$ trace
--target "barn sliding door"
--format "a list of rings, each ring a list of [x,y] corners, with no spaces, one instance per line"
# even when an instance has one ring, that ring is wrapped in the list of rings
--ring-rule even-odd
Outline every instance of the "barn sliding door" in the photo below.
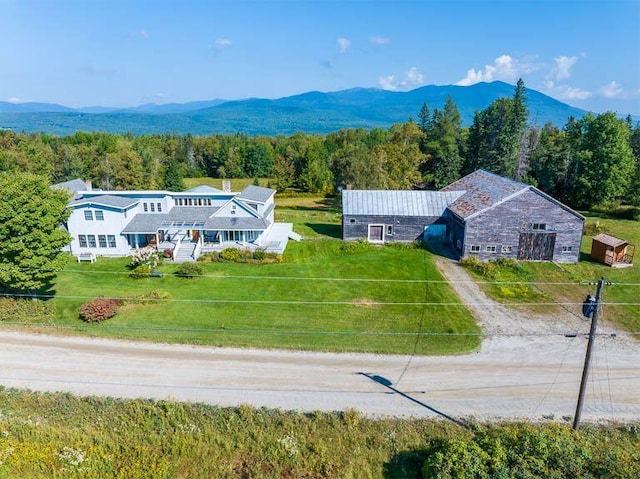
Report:
[[[552,260],[555,245],[556,233],[520,233],[519,239],[518,256],[518,260]]]

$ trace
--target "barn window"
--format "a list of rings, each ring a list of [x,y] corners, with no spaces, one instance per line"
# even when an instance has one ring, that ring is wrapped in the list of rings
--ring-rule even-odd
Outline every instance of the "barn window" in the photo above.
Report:
[[[356,223],[356,219],[354,218],[350,218],[349,221],[350,224],[354,224]]]
[[[545,223],[532,223],[530,227],[534,230],[546,230],[547,228]]]
[[[393,235],[394,233],[393,229],[393,225],[387,225],[386,230],[386,234],[389,235]]]
[[[573,249],[572,246],[563,246],[562,249],[562,253],[571,253]]]
[[[470,248],[471,253],[479,253],[480,251],[480,245],[471,245],[471,250]]]
[[[496,246],[494,245],[487,245],[486,247],[486,251],[490,253],[495,253],[496,251]]]
[[[511,253],[512,251],[512,246],[504,246],[503,244],[502,249],[502,253]]]

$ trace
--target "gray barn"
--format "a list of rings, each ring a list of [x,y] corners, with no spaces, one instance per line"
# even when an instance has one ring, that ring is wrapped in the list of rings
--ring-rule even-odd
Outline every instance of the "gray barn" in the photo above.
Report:
[[[503,257],[524,260],[552,260],[557,262],[574,263],[578,261],[584,221],[584,217],[536,188],[483,170],[478,170],[438,191],[367,191],[343,190],[343,240],[365,239],[371,242],[410,241],[440,235],[447,238],[460,257],[476,256],[483,261]]]

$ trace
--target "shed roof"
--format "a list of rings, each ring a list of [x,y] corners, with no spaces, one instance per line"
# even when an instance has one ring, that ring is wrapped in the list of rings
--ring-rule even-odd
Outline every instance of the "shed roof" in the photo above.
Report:
[[[441,217],[448,205],[464,194],[464,191],[417,191],[395,190],[343,190],[342,195],[343,214],[350,215],[395,216]]]
[[[532,186],[480,169],[452,183],[441,190],[449,192],[454,191],[464,191],[464,194],[455,200],[448,208],[462,218],[467,218],[475,214],[490,208],[504,200],[518,193],[531,188]]]
[[[604,233],[594,236],[592,240],[600,243],[614,248],[625,245],[630,244],[626,241]]]
[[[267,201],[276,191],[276,190],[270,188],[266,188],[252,185],[250,185],[243,189],[243,190],[236,198],[243,200],[257,201],[263,203]]]

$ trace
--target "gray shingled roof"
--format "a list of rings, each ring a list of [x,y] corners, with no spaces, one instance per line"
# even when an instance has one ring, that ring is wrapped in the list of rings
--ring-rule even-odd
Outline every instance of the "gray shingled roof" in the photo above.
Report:
[[[626,241],[604,233],[602,233],[593,237],[593,241],[599,242],[600,243],[615,248],[620,246],[630,244]]]
[[[51,189],[62,189],[67,191],[71,194],[75,196],[77,192],[82,191],[87,191],[87,186],[84,180],[78,178],[73,180],[68,181],[51,185]]]
[[[463,191],[453,191],[449,192],[439,191],[380,190],[343,190],[342,197],[343,215],[399,216],[439,217],[443,214],[448,205],[454,201],[464,193]]]
[[[170,212],[163,214],[137,214],[122,231],[126,234],[141,233],[154,233],[161,229],[167,229],[166,223],[181,222],[199,222],[203,224],[196,229],[213,230],[262,230],[267,228],[267,223],[264,219],[260,218],[226,217],[210,217],[219,209],[216,207],[174,207]]]
[[[276,191],[276,190],[270,188],[266,188],[252,185],[249,185],[238,195],[235,197],[241,200],[246,200],[255,201],[263,203],[267,201]]]
[[[77,200],[71,202],[70,206],[78,206],[87,204],[92,205],[99,205],[113,207],[120,209],[124,209],[135,204],[140,200],[136,199],[110,195],[99,195],[91,197],[75,199]]]
[[[442,192],[464,191],[464,194],[454,201],[449,207],[450,210],[462,218],[467,218],[475,214],[490,208],[509,197],[531,188],[531,186],[481,169],[466,176],[443,188]]]

